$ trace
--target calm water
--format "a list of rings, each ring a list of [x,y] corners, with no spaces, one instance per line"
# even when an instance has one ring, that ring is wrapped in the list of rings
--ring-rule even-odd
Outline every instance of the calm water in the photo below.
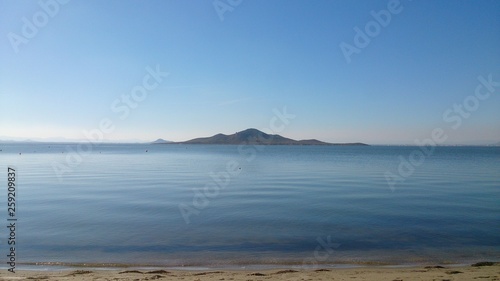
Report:
[[[77,153],[77,145],[53,144],[0,144],[0,172],[5,186],[8,166],[16,167],[18,173],[17,254],[20,262],[117,263],[176,266],[180,265],[207,266],[254,264],[301,264],[304,259],[322,256],[316,262],[333,264],[382,263],[398,264],[444,262],[458,263],[485,260],[500,260],[500,147],[440,147],[403,182],[398,183],[392,191],[383,175],[388,170],[396,175],[401,156],[407,158],[416,147],[335,147],[297,146],[245,147],[239,151],[238,146],[168,145],[121,145],[101,144],[88,153]],[[2,195],[2,220],[6,223],[6,186]],[[339,243],[328,252],[323,249],[319,240]],[[4,227],[0,247],[2,254],[8,250]],[[228,182],[223,188],[215,189],[214,175],[220,181]],[[205,186],[211,187],[207,196],[202,194]],[[179,206],[184,210],[188,223],[181,213]]]

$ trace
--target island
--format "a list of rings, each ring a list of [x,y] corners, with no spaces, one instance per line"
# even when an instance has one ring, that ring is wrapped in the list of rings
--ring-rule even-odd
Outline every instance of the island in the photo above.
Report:
[[[151,144],[214,144],[237,145],[241,144],[260,145],[322,145],[367,146],[367,144],[361,143],[329,143],[320,141],[315,139],[299,140],[295,140],[276,134],[268,134],[254,128],[250,128],[230,135],[221,134],[221,133],[208,137],[197,138],[181,142],[154,142]]]
[[[160,138],[158,139],[157,140],[152,142],[152,144],[158,144],[171,143],[171,141],[165,140]]]

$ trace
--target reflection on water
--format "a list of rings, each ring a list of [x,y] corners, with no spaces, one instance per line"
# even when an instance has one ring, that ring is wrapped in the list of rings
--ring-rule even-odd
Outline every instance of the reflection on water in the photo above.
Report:
[[[317,238],[330,236],[339,246],[328,257],[327,263],[417,263],[433,261],[457,262],[500,258],[500,246],[500,199],[500,147],[441,147],[392,192],[383,174],[388,170],[397,170],[400,155],[407,155],[415,148],[403,147],[267,146],[251,155],[239,153],[237,146],[107,144],[94,147],[92,153],[83,155],[59,180],[54,169],[55,163],[68,165],[67,158],[71,150],[76,151],[75,145],[51,144],[0,144],[0,168],[4,172],[10,164],[18,169],[18,232],[18,260],[24,262],[115,263],[171,265],[301,264],[303,259],[311,256],[318,246]],[[218,179],[221,187],[206,196],[198,196],[208,184],[214,187]],[[189,210],[189,225],[184,219],[179,208],[180,204]],[[228,174],[228,162],[236,173]]]

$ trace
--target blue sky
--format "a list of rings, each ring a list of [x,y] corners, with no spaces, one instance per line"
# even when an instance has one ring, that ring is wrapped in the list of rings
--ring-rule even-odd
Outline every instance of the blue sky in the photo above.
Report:
[[[345,1],[243,0],[219,17],[212,1],[63,1],[0,1],[0,139],[64,137],[70,139],[84,139],[83,131],[97,129],[104,117],[111,121],[114,129],[103,137],[112,140],[136,139],[147,140],[162,138],[178,141],[222,132],[228,134],[248,128],[268,129],[275,108],[284,108],[296,116],[279,134],[294,138],[315,138],[331,142],[364,142],[372,144],[413,144],[415,140],[429,138],[433,129],[442,128],[448,137],[447,144],[484,144],[500,142],[500,87],[496,86],[490,96],[481,100],[463,117],[453,110],[445,121],[442,116],[456,104],[473,101],[479,75],[500,82],[500,1],[400,1],[395,14],[388,10],[393,1]],[[146,98],[124,118],[112,109],[113,102],[143,83],[148,67],[170,73],[154,89],[148,90]],[[370,12],[389,11],[391,21],[373,31],[368,44],[349,56],[349,63],[340,46],[342,42],[355,47],[356,26],[362,31],[376,20]],[[35,26],[37,32],[27,33],[26,20]],[[219,0],[223,7],[239,1]],[[53,16],[48,15],[40,3],[46,3]]]

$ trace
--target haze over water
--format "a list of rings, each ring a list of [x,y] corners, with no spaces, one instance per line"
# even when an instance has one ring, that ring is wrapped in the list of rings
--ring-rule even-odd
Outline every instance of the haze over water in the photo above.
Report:
[[[369,146],[260,146],[253,155],[240,153],[235,145],[178,145],[104,144],[94,147],[91,154],[83,155],[82,161],[59,179],[53,169],[53,163],[65,163],[69,148],[76,151],[75,144],[0,144],[0,170],[5,172],[8,166],[16,167],[18,174],[18,262],[113,263],[152,265],[230,266],[256,264],[301,264],[304,259],[312,257],[319,244],[317,239],[330,240],[339,244],[324,262],[330,264],[388,263],[397,264],[448,262],[459,263],[486,260],[500,260],[500,147],[438,147],[412,175],[391,190],[383,173],[397,171],[400,155],[407,157],[416,147]],[[214,182],[210,174],[224,172],[229,161],[237,164],[239,174],[232,176],[226,187],[209,199],[205,208],[194,207],[195,190]],[[188,225],[179,208],[180,203],[194,208],[199,212],[190,216]]]

